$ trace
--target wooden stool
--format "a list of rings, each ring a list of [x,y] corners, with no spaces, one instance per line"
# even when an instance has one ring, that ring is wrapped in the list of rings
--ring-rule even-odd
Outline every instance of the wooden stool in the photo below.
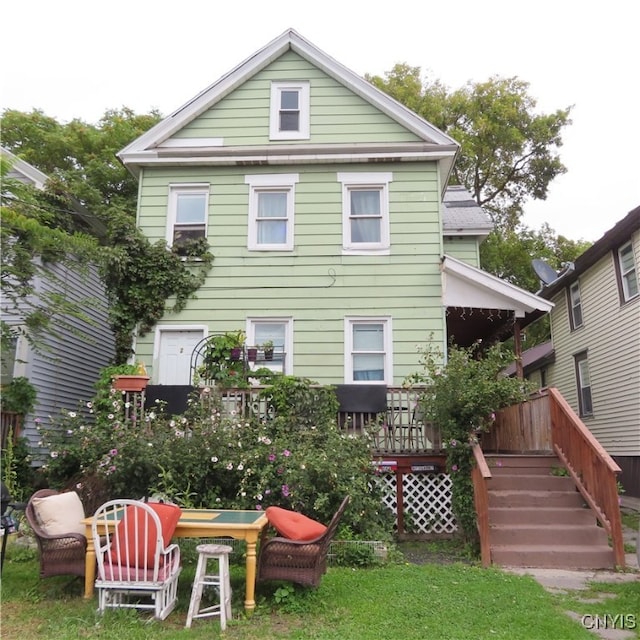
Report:
[[[192,619],[219,616],[222,631],[226,628],[226,621],[231,618],[231,593],[229,567],[229,555],[233,550],[231,546],[214,544],[202,544],[195,547],[199,555],[186,624],[186,628],[191,628]],[[220,603],[200,609],[204,586],[213,586],[218,588]],[[218,573],[206,573],[208,559],[218,560]]]

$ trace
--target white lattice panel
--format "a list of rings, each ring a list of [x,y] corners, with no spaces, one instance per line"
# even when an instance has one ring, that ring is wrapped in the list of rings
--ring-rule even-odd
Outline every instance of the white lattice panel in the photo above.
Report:
[[[404,513],[404,528],[406,533],[435,534],[446,534],[456,532],[457,526],[451,508],[451,480],[448,474],[410,474],[402,474],[403,507]],[[392,473],[378,475],[379,482],[383,484],[383,495],[382,502],[396,517],[395,526],[397,530],[397,490],[396,475]]]
[[[403,474],[403,500],[405,533],[452,533],[456,531],[457,527],[451,508],[451,480],[448,474],[410,474]]]

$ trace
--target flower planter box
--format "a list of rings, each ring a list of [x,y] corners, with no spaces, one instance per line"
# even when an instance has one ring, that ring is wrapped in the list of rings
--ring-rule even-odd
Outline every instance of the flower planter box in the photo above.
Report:
[[[131,392],[141,392],[146,388],[150,378],[149,376],[133,375],[117,375],[112,378],[112,388],[117,390]]]

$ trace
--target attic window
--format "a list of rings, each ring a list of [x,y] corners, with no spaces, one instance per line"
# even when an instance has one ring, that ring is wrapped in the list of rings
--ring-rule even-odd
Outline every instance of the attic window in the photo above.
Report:
[[[309,82],[273,82],[271,86],[270,129],[270,139],[277,140],[309,139],[309,121],[310,117],[309,110]]]

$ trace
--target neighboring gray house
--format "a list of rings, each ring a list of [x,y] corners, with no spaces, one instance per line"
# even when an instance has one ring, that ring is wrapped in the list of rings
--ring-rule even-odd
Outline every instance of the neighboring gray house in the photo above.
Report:
[[[71,410],[76,409],[79,403],[92,399],[95,393],[94,385],[101,369],[110,364],[114,354],[114,338],[108,323],[106,298],[104,294],[104,288],[95,268],[74,271],[62,265],[54,265],[51,269],[54,278],[48,280],[41,277],[36,280],[36,291],[45,291],[54,287],[67,298],[76,302],[86,300],[84,311],[89,320],[67,319],[64,324],[54,318],[53,325],[56,335],[49,335],[45,338],[46,350],[35,351],[25,337],[18,337],[12,354],[3,354],[1,385],[7,384],[14,377],[25,376],[37,390],[37,399],[34,412],[26,417],[22,433],[36,450],[40,438],[36,429],[36,419],[46,423],[64,408]],[[1,152],[13,165],[7,177],[43,189],[48,177],[34,167],[23,161],[2,147]],[[18,327],[24,322],[21,315],[8,307],[3,299],[1,309],[2,319],[9,324]]]
[[[552,344],[523,353],[524,372],[542,386],[556,387],[607,451],[623,470],[620,479],[628,495],[640,496],[640,289],[640,206],[631,211],[578,258],[573,267],[541,287],[540,296],[555,303],[550,313]]]

